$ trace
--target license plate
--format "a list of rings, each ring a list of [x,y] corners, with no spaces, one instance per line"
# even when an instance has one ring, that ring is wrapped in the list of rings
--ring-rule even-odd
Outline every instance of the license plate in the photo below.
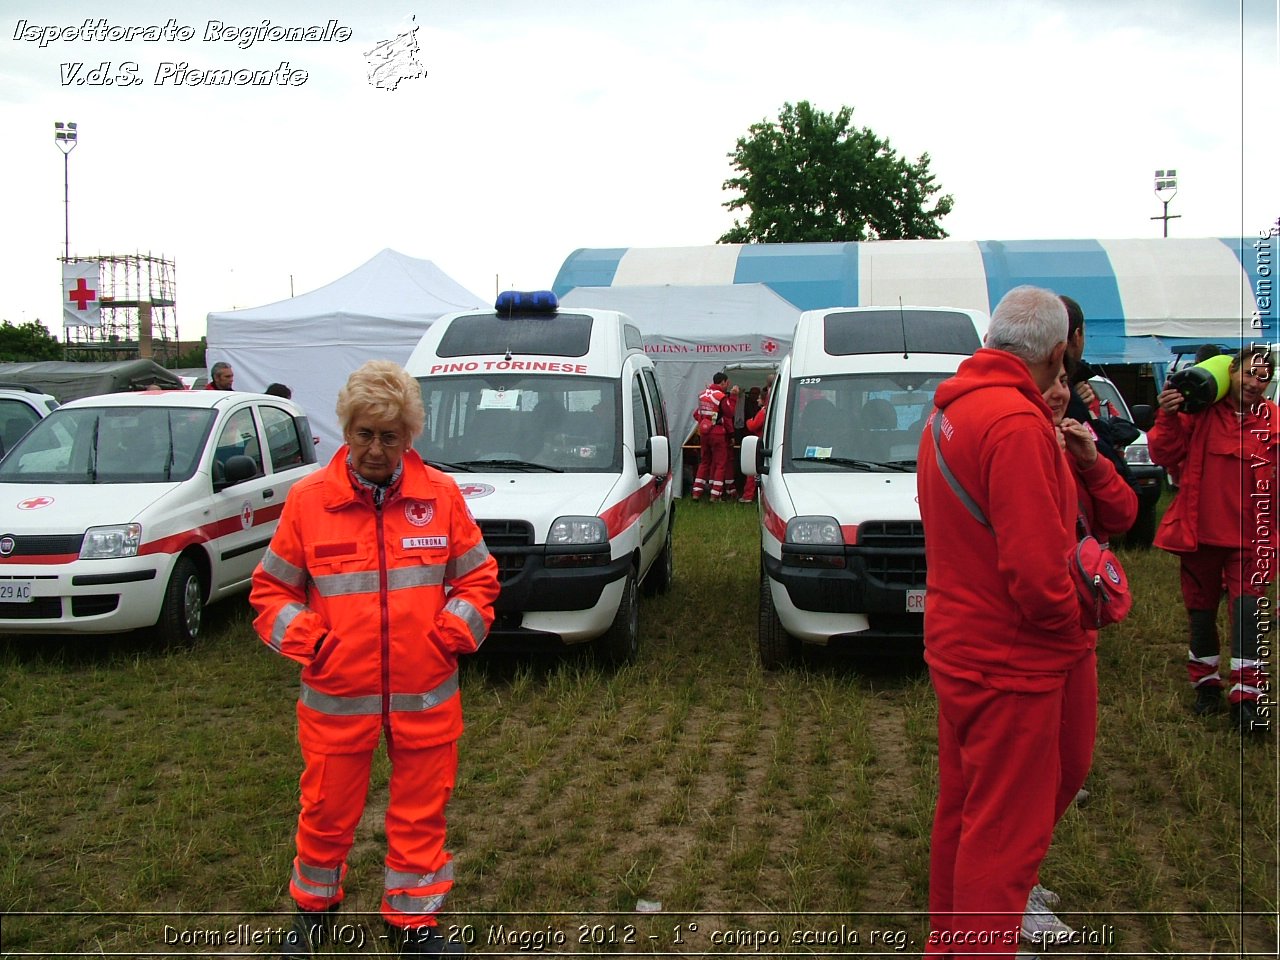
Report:
[[[33,581],[25,580],[12,580],[10,581],[0,581],[0,602],[19,603],[28,603],[34,599],[33,588]]]
[[[909,613],[923,614],[925,606],[925,590],[921,589],[909,589],[906,593],[906,611]]]

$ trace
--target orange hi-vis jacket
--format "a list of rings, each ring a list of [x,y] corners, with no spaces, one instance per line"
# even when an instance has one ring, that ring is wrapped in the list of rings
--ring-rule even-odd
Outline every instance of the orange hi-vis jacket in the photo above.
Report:
[[[303,665],[298,706],[299,740],[304,748],[326,753],[357,752],[375,748],[384,727],[401,747],[422,748],[456,740],[463,731],[456,656],[477,650],[493,621],[492,604],[500,592],[496,566],[454,480],[424,463],[413,449],[405,451],[402,473],[379,506],[351,472],[344,445],[325,469],[312,475],[290,490],[273,540],[254,574],[250,600],[258,615],[253,624],[265,644]]]

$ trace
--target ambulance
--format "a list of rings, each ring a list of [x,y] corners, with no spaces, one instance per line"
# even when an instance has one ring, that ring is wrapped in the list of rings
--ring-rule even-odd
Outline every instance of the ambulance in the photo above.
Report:
[[[505,645],[530,647],[593,643],[604,660],[620,665],[638,654],[639,587],[647,593],[666,592],[673,579],[672,535],[674,516],[668,422],[651,359],[644,352],[640,331],[627,316],[610,310],[560,309],[552,293],[507,291],[491,309],[452,314],[435,321],[414,350],[405,368],[420,382],[427,415],[425,430],[415,445],[427,463],[454,476],[499,568],[501,587],[490,636]]]
[[[779,667],[797,654],[803,644],[848,648],[860,652],[915,652],[922,642],[925,586],[924,540],[916,489],[916,450],[938,386],[980,347],[989,320],[985,313],[950,308],[893,306],[824,309],[804,312],[798,320],[790,354],[783,360],[770,402],[762,437],[745,437],[741,453],[742,470],[760,477],[761,552],[758,631],[758,652],[765,668]]]
[[[190,643],[199,636],[205,604],[248,590],[253,571],[270,540],[290,487],[318,467],[310,427],[302,409],[288,400],[241,392],[175,390],[112,394],[69,401],[38,422],[0,461],[0,633],[49,634],[108,634],[152,627],[166,643]]]

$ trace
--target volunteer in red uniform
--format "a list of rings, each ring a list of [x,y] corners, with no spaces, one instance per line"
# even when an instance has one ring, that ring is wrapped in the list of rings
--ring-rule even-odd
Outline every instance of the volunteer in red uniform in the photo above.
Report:
[[[373,752],[384,735],[392,768],[385,828],[388,846],[381,911],[406,956],[438,956],[447,951],[433,924],[452,886],[453,868],[445,843],[445,809],[455,781],[458,739],[463,728],[458,681],[457,656],[475,651],[486,636],[499,590],[496,567],[453,479],[425,465],[410,443],[423,429],[425,415],[418,383],[394,362],[370,361],[353,373],[338,397],[337,412],[346,442],[325,469],[298,483],[290,492],[272,542],[255,574],[250,600],[258,614],[253,624],[266,645],[303,665],[297,714],[304,769],[290,893],[300,909],[286,943],[285,957],[308,957],[325,939],[327,917],[343,899],[347,856],[365,803]]]
[[[1112,535],[1127,531],[1136,519],[1138,504],[1136,493],[1107,456],[1100,451],[1091,424],[1065,417],[1072,391],[1071,379],[1065,369],[1043,396],[1051,412],[1058,439],[1074,475],[1078,506],[1095,538],[1106,543]],[[1092,761],[1096,736],[1098,695],[1096,657],[1097,630],[1086,629],[1089,650],[1067,675],[1063,690],[1063,707],[1059,746],[1060,782],[1054,805],[1054,823],[1059,822],[1085,783]],[[1054,942],[1049,938],[1070,935],[1074,929],[1061,921],[1052,911],[1060,900],[1058,894],[1040,885],[1037,878],[1027,902],[1021,926],[1021,937],[1034,945]]]
[[[1072,472],[1059,445],[1042,393],[1057,380],[1066,346],[1067,314],[1059,298],[1043,288],[1018,287],[1006,294],[993,313],[984,348],[962,363],[956,375],[937,388],[934,417],[942,417],[940,443],[949,470],[989,520],[986,528],[965,509],[939,469],[932,426],[925,426],[919,451],[919,502],[926,535],[925,654],[939,706],[939,791],[931,839],[929,955],[1014,955],[1027,899],[1051,839],[1060,785],[1068,676],[1085,662],[1091,647],[1066,561],[1076,539],[1077,496]]]
[[[763,433],[763,429],[773,385],[776,379],[776,374],[771,373],[767,378],[765,386],[761,392],[758,410],[746,423],[746,428],[749,435],[761,437]],[[745,476],[743,494],[740,502],[749,504],[754,502],[758,484],[758,478],[752,474]]]
[[[1230,386],[1222,400],[1195,414],[1179,413],[1185,399],[1177,390],[1166,388],[1158,396],[1159,412],[1147,439],[1152,460],[1179,475],[1178,490],[1157,531],[1154,545],[1179,556],[1181,587],[1189,623],[1190,643],[1188,672],[1196,694],[1193,709],[1199,715],[1222,710],[1217,612],[1224,585],[1229,599],[1232,642],[1229,700],[1234,719],[1242,734],[1264,733],[1268,728],[1258,715],[1260,664],[1258,644],[1261,622],[1270,623],[1268,589],[1275,575],[1277,459],[1280,454],[1280,410],[1262,394],[1274,373],[1274,360],[1265,348],[1242,350],[1230,364]]]
[[[712,383],[700,394],[694,416],[698,422],[701,439],[700,460],[691,495],[692,500],[699,500],[707,490],[712,503],[733,495],[735,486],[733,466],[731,458],[736,387],[730,388],[727,374],[718,371],[713,377]]]

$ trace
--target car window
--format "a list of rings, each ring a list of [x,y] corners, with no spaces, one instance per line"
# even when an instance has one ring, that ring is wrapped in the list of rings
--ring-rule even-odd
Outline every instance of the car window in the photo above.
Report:
[[[36,424],[0,464],[0,482],[103,483],[148,483],[186,480],[193,474],[215,416],[212,410],[159,407],[107,407],[62,408]]]
[[[264,473],[263,460],[257,428],[252,415],[252,408],[247,406],[234,412],[228,419],[218,437],[215,452],[214,477],[215,481],[221,480],[227,460],[234,456],[247,456],[254,461],[259,474]]]
[[[0,455],[11,449],[40,418],[39,413],[30,405],[23,401],[14,399],[0,399]]]
[[[305,464],[303,438],[299,423],[286,411],[278,407],[263,405],[260,410],[264,430],[266,435],[272,468],[276,472]],[[305,438],[308,444],[311,438]]]

